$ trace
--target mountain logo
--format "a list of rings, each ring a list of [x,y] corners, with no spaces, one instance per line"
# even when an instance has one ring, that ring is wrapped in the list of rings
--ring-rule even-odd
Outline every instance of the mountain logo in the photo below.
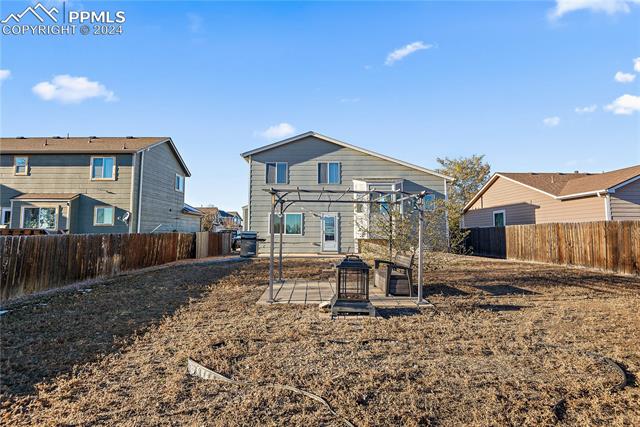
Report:
[[[54,15],[60,12],[55,6],[48,9],[41,4],[42,3],[38,3],[34,6],[28,6],[25,10],[18,14],[12,13],[0,22],[3,24],[7,24],[10,20],[14,20],[17,23],[19,23],[25,15],[29,14],[33,15],[36,19],[44,24],[45,20],[41,14],[45,15],[47,17],[56,23],[58,22],[57,17]]]

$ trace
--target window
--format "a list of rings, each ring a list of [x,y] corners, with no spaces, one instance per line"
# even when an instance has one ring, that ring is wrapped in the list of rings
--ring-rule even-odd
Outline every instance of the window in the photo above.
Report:
[[[10,226],[11,218],[11,208],[2,208],[1,215],[1,224]]]
[[[108,206],[96,206],[94,209],[94,225],[97,226],[110,225],[114,225],[114,207]]]
[[[176,174],[175,183],[175,190],[180,192],[184,192],[184,188],[185,180],[184,176],[178,175],[180,174]]]
[[[319,162],[318,165],[318,184],[340,184],[341,179],[340,168],[340,162]]]
[[[266,164],[266,184],[272,184],[274,183],[279,184],[286,184],[288,180],[288,167],[287,163],[281,162],[270,162]]]
[[[284,216],[284,225],[283,234],[290,235],[302,235],[302,221],[303,213],[285,213]],[[281,219],[280,215],[276,214],[274,221],[274,234],[280,234]]]
[[[493,223],[494,227],[504,227],[506,224],[506,215],[504,210],[500,210],[498,211],[494,211],[493,214]]]
[[[115,170],[115,157],[91,157],[91,180],[114,180]]]
[[[14,157],[14,175],[28,175],[28,157],[20,156],[22,157]]]
[[[56,229],[56,214],[57,208],[48,208],[28,207],[23,208],[22,223],[22,228],[47,229]]]

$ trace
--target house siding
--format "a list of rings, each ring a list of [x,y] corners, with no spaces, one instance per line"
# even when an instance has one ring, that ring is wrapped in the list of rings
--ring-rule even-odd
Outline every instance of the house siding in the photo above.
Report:
[[[78,208],[72,213],[71,224],[67,225],[65,220],[65,229],[70,227],[78,233],[95,233],[100,232],[119,233],[128,231],[128,227],[121,219],[125,211],[131,210],[130,201],[130,194],[132,171],[132,156],[128,154],[106,154],[104,156],[116,157],[116,179],[112,181],[91,181],[90,176],[90,157],[102,155],[98,153],[94,154],[29,154],[29,174],[25,176],[16,176],[13,172],[14,155],[0,154],[0,205],[8,208],[11,204],[11,198],[24,193],[83,193],[75,204]],[[93,208],[97,205],[107,205],[116,207],[116,219],[115,226],[93,227]],[[16,228],[20,226],[20,203],[14,202],[14,208],[12,212],[11,227]],[[35,206],[45,206],[47,202],[29,202]],[[66,207],[66,202],[60,203]]]
[[[611,220],[640,220],[640,180],[636,180],[622,187],[618,188],[615,192],[610,195]]]
[[[140,233],[155,231],[160,232],[170,232],[176,230],[181,230],[180,226],[182,217],[182,211],[184,204],[184,192],[175,191],[175,176],[177,172],[185,177],[185,172],[167,142],[148,149],[144,151],[144,165],[142,169],[142,192],[140,218]]]
[[[259,245],[262,253],[269,250],[269,215],[271,207],[271,195],[264,190],[272,187],[293,189],[297,186],[313,189],[321,189],[346,190],[353,187],[353,180],[365,178],[391,178],[404,179],[404,191],[416,192],[427,190],[434,192],[438,198],[444,198],[444,182],[443,178],[348,148],[343,147],[309,135],[309,137],[251,155],[250,164],[250,203],[247,211],[248,215],[247,228],[257,232],[259,237],[267,240]],[[355,205],[348,203],[335,203],[330,206],[328,202],[293,204],[286,213],[303,213],[303,234],[294,236],[288,235],[283,236],[283,252],[288,253],[321,253],[321,228],[320,213],[337,213],[339,217],[337,227],[339,239],[339,253],[355,252],[353,211]],[[317,184],[317,163],[323,161],[333,161],[341,163],[341,184]],[[266,184],[265,162],[288,162],[288,184]],[[350,193],[342,199],[354,197]],[[280,240],[276,234],[276,243]]]
[[[464,227],[468,228],[493,226],[493,211],[498,210],[505,210],[506,225],[529,224],[534,224],[556,222],[581,222],[605,220],[605,202],[603,197],[588,197],[563,201],[555,199],[542,193],[499,176],[495,181],[464,215]]]

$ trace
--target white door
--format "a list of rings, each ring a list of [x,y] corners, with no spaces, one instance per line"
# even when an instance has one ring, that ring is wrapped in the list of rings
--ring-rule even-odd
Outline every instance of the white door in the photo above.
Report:
[[[338,213],[323,213],[321,220],[321,243],[322,251],[329,252],[338,252]]]

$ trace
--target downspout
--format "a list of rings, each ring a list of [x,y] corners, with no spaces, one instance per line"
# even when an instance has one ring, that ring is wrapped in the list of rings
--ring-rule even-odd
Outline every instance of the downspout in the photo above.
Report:
[[[133,216],[134,206],[134,188],[136,168],[136,153],[133,153],[132,156],[131,179],[130,202],[130,208],[131,216]],[[129,233],[133,233],[133,221],[131,217],[128,229],[129,229]]]
[[[140,233],[141,227],[142,195],[143,174],[144,170],[144,150],[140,151],[141,155],[140,166],[140,178],[138,184],[138,204],[136,217],[137,225],[137,233]]]
[[[249,164],[250,168],[249,173],[248,197],[247,218],[245,218],[246,224],[245,229],[247,230],[251,230],[251,209],[252,199],[251,195],[252,187],[252,156],[249,156]]]
[[[605,215],[605,220],[607,221],[611,221],[612,219],[611,207],[610,202],[610,196],[609,191],[605,190],[597,193],[598,197],[603,197],[604,199]]]

